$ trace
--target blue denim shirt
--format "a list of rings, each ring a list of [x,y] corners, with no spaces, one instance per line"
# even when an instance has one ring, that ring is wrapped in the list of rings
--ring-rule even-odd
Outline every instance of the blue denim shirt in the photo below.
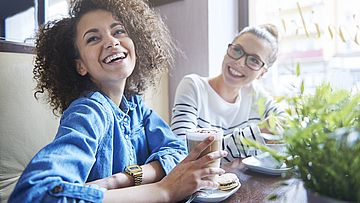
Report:
[[[158,159],[167,175],[187,154],[185,141],[173,133],[167,124],[153,111],[146,106],[138,95],[133,97],[128,102],[124,96],[119,107],[109,98],[101,92],[93,92],[74,101],[64,113],[61,118],[59,128],[55,139],[36,154],[24,171],[9,199],[9,203],[28,202],[102,202],[105,189],[100,188],[96,185],[84,186],[85,182],[101,179],[123,171],[127,165],[136,164],[142,165]]]

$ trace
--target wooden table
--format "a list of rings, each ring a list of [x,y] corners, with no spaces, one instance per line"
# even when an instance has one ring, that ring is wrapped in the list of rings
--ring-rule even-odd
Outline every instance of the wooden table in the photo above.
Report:
[[[307,198],[306,191],[303,186],[302,181],[293,177],[289,178],[283,178],[280,176],[268,175],[252,171],[245,166],[242,162],[242,159],[239,158],[231,162],[220,166],[227,172],[235,173],[238,177],[240,181],[241,185],[240,189],[235,193],[227,199],[223,201],[223,203],[244,202],[244,203],[251,202],[266,202],[271,195],[277,195],[278,198],[269,202],[284,203],[307,203]],[[275,187],[276,183],[280,182],[283,181],[289,185],[285,186],[281,186]]]

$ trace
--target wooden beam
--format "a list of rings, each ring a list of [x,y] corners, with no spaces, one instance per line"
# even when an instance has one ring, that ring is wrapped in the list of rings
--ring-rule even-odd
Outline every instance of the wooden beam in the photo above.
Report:
[[[38,11],[37,15],[38,23],[39,26],[45,23],[45,0],[37,0],[38,2],[38,7],[37,11]]]
[[[239,0],[239,8],[238,12],[239,20],[238,30],[240,31],[244,28],[248,26],[249,26],[249,0]]]
[[[35,47],[24,44],[12,42],[9,42],[4,40],[0,40],[0,52],[6,52],[21,53],[34,54],[34,48]]]

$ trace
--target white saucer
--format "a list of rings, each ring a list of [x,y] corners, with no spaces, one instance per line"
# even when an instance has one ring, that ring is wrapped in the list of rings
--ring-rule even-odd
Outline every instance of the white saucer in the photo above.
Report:
[[[196,202],[220,202],[226,199],[236,192],[241,186],[241,184],[239,181],[239,185],[233,189],[228,190],[224,191],[223,190],[219,190],[216,192],[212,194],[207,195],[209,196],[203,197],[198,196],[193,200]]]
[[[281,175],[282,173],[287,171],[291,169],[289,168],[287,168],[285,163],[282,165],[280,169],[271,168],[267,168],[262,166],[261,165],[260,161],[256,159],[253,157],[249,157],[242,160],[242,161],[244,164],[246,166],[251,170],[258,172],[267,174],[272,175]]]

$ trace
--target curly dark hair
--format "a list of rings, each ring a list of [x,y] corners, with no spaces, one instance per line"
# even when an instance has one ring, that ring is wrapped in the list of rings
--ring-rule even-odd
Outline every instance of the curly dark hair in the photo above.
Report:
[[[42,26],[39,30],[36,41],[36,55],[34,68],[33,70],[34,78],[37,82],[36,90],[34,95],[37,100],[38,93],[46,93],[44,99],[50,104],[54,115],[62,114],[74,100],[89,92],[98,90],[87,75],[83,77],[77,73],[76,69],[75,60],[81,58],[75,43],[77,24],[83,15],[91,11],[102,9],[111,12],[116,20],[120,21],[124,25],[125,29],[135,45],[135,50],[137,58],[135,67],[131,75],[127,78],[124,93],[127,98],[136,94],[143,95],[148,87],[156,88],[159,82],[161,74],[165,72],[174,65],[174,55],[178,48],[170,34],[169,30],[158,13],[148,6],[148,2],[141,0],[72,0],[69,12],[70,16],[59,20],[49,22]]]

